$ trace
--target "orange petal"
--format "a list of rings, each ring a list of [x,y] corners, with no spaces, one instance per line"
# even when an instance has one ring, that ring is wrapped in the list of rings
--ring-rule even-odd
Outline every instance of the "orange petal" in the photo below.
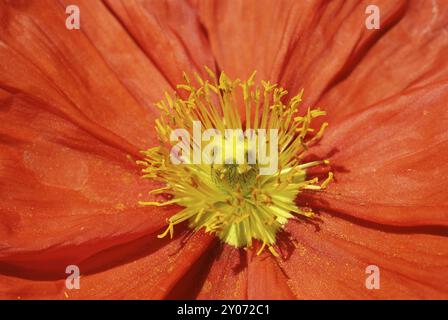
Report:
[[[152,142],[154,110],[147,107],[156,99],[160,99],[168,85],[153,63],[149,60],[104,5],[96,1],[79,1],[82,18],[82,30],[68,30],[65,25],[65,7],[54,1],[36,2],[24,2],[4,3],[0,4],[2,19],[0,57],[0,86],[11,95],[10,99],[22,95],[28,95],[32,102],[34,108],[43,108],[52,113],[57,114],[111,144],[117,145],[128,153],[138,155],[138,149],[145,148]]]
[[[317,228],[310,224],[291,222],[286,228],[297,241],[297,248],[290,250],[287,260],[280,260],[280,265],[289,279],[288,283],[298,298],[313,299],[448,299],[448,286],[446,280],[448,273],[448,243],[445,236],[434,234],[427,234],[404,228],[393,228],[386,229],[352,223],[323,212],[319,217],[321,221]],[[366,289],[367,274],[366,269],[370,264],[379,267],[379,289]]]
[[[224,244],[222,250],[213,262],[200,292],[197,297],[199,299],[295,299],[294,295],[291,291],[287,284],[287,279],[282,271],[279,267],[275,258],[268,251],[259,256],[256,255],[256,251],[246,251],[242,249],[239,250]]]
[[[106,0],[107,6],[118,18],[146,54],[162,73],[173,88],[178,84],[184,83],[183,72],[190,74],[195,71],[201,74],[205,73],[204,66],[215,69],[215,62],[210,50],[206,35],[198,19],[196,12],[187,1],[140,1],[130,0],[122,1]]]
[[[215,238],[201,232],[187,238],[185,232],[172,239],[157,239],[155,234],[141,238],[137,240],[108,249],[78,264],[81,273],[80,280],[80,289],[67,289],[65,285],[65,267],[58,275],[62,278],[58,280],[47,280],[43,281],[36,276],[25,278],[15,278],[7,276],[0,276],[0,297],[11,299],[40,299],[44,298],[59,299],[155,299],[162,298],[168,295],[187,272],[193,267],[196,262],[212,244]]]
[[[448,179],[444,172],[448,171],[448,115],[446,105],[448,98],[448,82],[408,92],[400,96],[386,101],[352,116],[328,129],[320,146],[309,150],[323,158],[329,158],[335,171],[335,182],[330,184],[327,190],[317,195],[318,201],[313,204],[377,223],[407,226],[414,225],[448,225],[448,193],[446,187]]]
[[[203,24],[207,31],[212,49],[220,69],[224,71],[232,78],[247,79],[257,69],[257,79],[277,81],[289,50],[292,44],[297,38],[298,31],[304,26],[304,20],[314,10],[318,7],[318,2],[290,1],[250,0],[222,1],[206,1],[194,1]]]
[[[315,102],[336,77],[345,70],[356,65],[356,57],[362,55],[370,45],[376,41],[381,35],[403,15],[406,1],[381,1],[381,11],[382,31],[366,29],[365,24],[366,17],[365,10],[372,3],[368,1],[351,2],[343,1],[278,1],[262,0],[221,1],[195,0],[195,4],[209,36],[211,46],[219,67],[233,77],[246,78],[256,69],[260,78],[282,83],[293,95],[305,87],[305,100]]]
[[[243,299],[247,299],[247,258],[245,250],[238,250],[233,247],[226,245],[222,245],[221,250],[213,262],[201,289],[197,297],[199,299],[229,299],[234,300]]]
[[[103,2],[99,1],[79,0],[74,1],[68,0],[59,0],[64,6],[64,7],[75,4],[79,6],[81,14],[81,31],[96,49],[104,61],[121,83],[145,110],[152,111],[153,103],[161,99],[164,91],[172,89],[161,71],[155,63],[151,61],[130,35],[126,29]],[[118,105],[121,111],[129,112],[127,105]],[[71,32],[70,35],[75,34],[77,32]],[[108,75],[108,79],[114,76]],[[141,119],[134,119],[135,122]],[[86,61],[87,64],[92,62]]]
[[[319,104],[327,109],[329,118],[333,121],[339,121],[349,114],[375,104],[382,100],[412,88],[419,87],[448,78],[448,67],[446,61],[448,53],[448,32],[446,28],[448,21],[448,1],[410,1],[402,18],[376,42],[371,44],[368,50],[356,66],[348,70],[332,83],[332,88],[320,99]],[[378,4],[382,10],[383,4]]]
[[[304,88],[305,90],[304,100],[306,104],[315,104],[323,93],[337,81],[363,62],[362,57],[376,41],[387,34],[388,30],[396,24],[405,12],[407,2],[391,0],[377,4],[380,8],[380,15],[381,29],[367,29],[365,23],[368,16],[365,12],[368,6],[372,5],[372,1],[324,1],[308,15],[306,25],[301,29],[296,41],[292,44],[286,60],[281,80],[293,94]],[[342,104],[339,108],[346,107]],[[332,108],[331,105],[325,107]]]
[[[255,251],[248,252],[248,299],[263,300],[270,299],[268,300],[276,299],[274,300],[283,299],[295,299],[295,297],[287,283],[287,278],[278,265],[278,261],[271,253],[266,251],[262,255],[257,256]]]
[[[7,94],[1,98],[0,108],[6,111],[0,113],[0,174],[1,178],[0,191],[2,198],[0,209],[2,216],[0,223],[0,260],[24,271],[41,270],[50,273],[62,265],[80,260],[93,253],[120,242],[129,241],[145,234],[151,233],[165,225],[165,220],[177,208],[151,208],[139,206],[138,200],[148,200],[147,192],[157,185],[141,178],[140,170],[135,164],[135,159],[93,137],[88,133],[67,121],[46,111],[46,105],[35,103],[31,97],[23,94],[16,96]]]

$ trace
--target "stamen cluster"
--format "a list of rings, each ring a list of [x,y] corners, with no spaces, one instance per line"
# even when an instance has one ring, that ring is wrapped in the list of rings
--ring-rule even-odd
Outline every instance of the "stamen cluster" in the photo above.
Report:
[[[144,177],[161,181],[166,186],[149,193],[164,195],[165,201],[143,201],[140,205],[155,206],[163,206],[177,204],[183,208],[167,220],[168,228],[158,237],[173,236],[174,226],[186,221],[196,231],[201,229],[216,234],[223,242],[236,247],[251,247],[255,239],[262,243],[259,253],[266,247],[275,255],[276,235],[289,219],[293,219],[299,216],[310,218],[314,215],[310,208],[299,208],[296,204],[297,195],[304,189],[323,190],[332,179],[332,173],[320,184],[317,178],[307,178],[307,168],[329,163],[325,160],[305,163],[301,162],[304,153],[310,145],[320,138],[328,124],[324,123],[316,133],[311,127],[312,120],[325,114],[324,110],[308,108],[298,116],[303,91],[292,98],[285,104],[284,100],[288,92],[275,84],[263,81],[259,84],[254,83],[255,71],[247,81],[231,80],[222,72],[219,77],[206,67],[209,78],[205,79],[195,74],[196,86],[188,76],[184,74],[185,84],[179,85],[180,94],[166,95],[166,99],[156,104],[161,111],[161,116],[156,121],[156,128],[161,145],[142,152],[146,158],[138,163],[144,166]],[[258,164],[237,164],[191,163],[175,164],[170,161],[170,153],[174,143],[170,139],[171,132],[178,128],[183,128],[192,134],[194,121],[200,121],[204,129],[217,129],[223,132],[227,129],[276,129],[278,133],[278,171],[272,175],[261,175]],[[250,151],[244,146],[246,154]],[[267,138],[268,150],[270,142]]]

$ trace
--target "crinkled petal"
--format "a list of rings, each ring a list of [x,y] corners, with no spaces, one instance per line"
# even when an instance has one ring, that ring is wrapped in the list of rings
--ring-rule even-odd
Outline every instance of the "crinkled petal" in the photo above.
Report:
[[[248,263],[248,299],[263,300],[267,300],[296,299],[296,297],[293,293],[288,285],[287,278],[279,266],[278,261],[269,251],[259,256],[254,252],[249,252]]]
[[[1,108],[8,112],[0,112],[0,120],[3,124],[0,129],[0,192],[2,199],[0,206],[2,217],[0,221],[0,261],[28,270],[45,270],[49,273],[71,262],[75,262],[97,251],[121,241],[129,241],[146,233],[151,233],[165,225],[165,219],[176,211],[175,207],[165,208],[155,208],[141,207],[137,201],[149,199],[148,191],[159,186],[148,180],[142,180],[140,171],[132,157],[117,149],[109,146],[73,124],[47,112],[45,106],[24,95],[12,97],[8,94],[2,101]]]
[[[389,30],[383,34],[379,40],[371,44],[357,65],[346,70],[333,80],[331,86],[319,102],[319,105],[325,107],[332,122],[341,121],[349,114],[371,106],[385,99],[402,93],[410,89],[424,86],[439,81],[448,79],[448,67],[446,60],[448,53],[448,1],[410,1],[407,6],[403,17]],[[381,3],[379,8],[383,9]]]
[[[294,95],[304,87],[306,102],[315,102],[338,75],[357,65],[359,59],[374,42],[403,16],[406,5],[406,1],[382,1],[380,5],[381,13],[382,30],[368,30],[365,26],[367,6],[373,4],[368,1],[276,1],[265,0],[205,1],[196,0],[195,5],[198,9],[199,15],[208,33],[211,46],[219,67],[233,77],[247,78],[253,71],[257,70],[259,78],[279,82]]]
[[[109,143],[115,145],[132,154],[137,154],[139,148],[147,147],[154,135],[153,125],[155,108],[149,107],[156,99],[160,99],[168,85],[159,71],[147,58],[109,11],[101,3],[90,1],[79,3],[83,24],[81,30],[68,30],[65,25],[65,7],[56,1],[22,2],[2,3],[0,8],[2,27],[0,31],[0,88],[14,96],[24,94],[44,104],[47,111],[59,115]],[[114,44],[107,38],[114,33]]]
[[[174,87],[179,84],[184,82],[183,73],[191,74],[192,72],[205,73],[204,66],[215,69],[215,62],[205,33],[194,9],[187,1],[172,1],[164,0],[160,1],[140,0],[105,0],[109,8],[125,27],[139,46],[163,74],[168,82]]]
[[[247,299],[247,256],[245,250],[238,250],[233,247],[227,245],[223,245],[221,250],[213,262],[201,289],[197,297],[199,299],[228,299],[232,300]]]
[[[298,299],[448,299],[448,286],[445,280],[448,275],[448,247],[447,234],[428,234],[414,229],[373,227],[368,224],[353,223],[335,216],[323,212],[319,217],[321,221],[317,228],[311,224],[292,222],[288,224],[287,230],[296,241],[296,247],[289,252],[287,259],[278,261],[288,278],[288,283]],[[372,274],[367,266],[375,266],[379,268],[379,289],[368,289],[365,283],[371,284],[373,279],[366,279]]]
[[[407,226],[416,225],[448,225],[448,192],[446,187],[448,179],[445,173],[448,169],[448,111],[446,104],[448,97],[448,82],[413,90],[360,112],[329,128],[318,147],[310,149],[310,153],[315,153],[318,157],[329,158],[335,174],[335,182],[330,184],[327,190],[315,196],[319,199],[314,205],[351,215],[363,219],[379,223]]]
[[[65,269],[58,274],[59,280],[41,280],[37,275],[22,278],[0,275],[0,297],[10,299],[158,299],[166,297],[187,272],[194,267],[195,263],[210,247],[214,240],[212,236],[201,233],[189,236],[184,232],[172,239],[156,239],[156,234],[148,235],[137,240],[107,249],[79,263],[78,266],[81,274],[79,284],[80,289],[69,289],[66,285],[66,278],[70,275],[65,273]]]

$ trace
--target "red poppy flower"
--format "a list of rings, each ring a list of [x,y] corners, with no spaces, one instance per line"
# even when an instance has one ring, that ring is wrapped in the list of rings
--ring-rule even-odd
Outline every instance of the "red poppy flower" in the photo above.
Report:
[[[448,3],[444,1],[380,1],[381,14],[381,29],[372,31],[365,27],[367,1],[164,1],[76,0],[81,12],[81,29],[67,30],[65,8],[74,1],[29,1],[0,2],[0,297],[11,299],[47,298],[142,299],[175,298],[225,299],[420,298],[448,298],[448,198],[447,185],[448,153]],[[301,191],[298,201],[317,212],[317,220],[287,222],[285,229],[290,238],[278,242],[282,257],[240,249],[222,243],[215,235],[199,231],[193,234],[186,224],[177,225],[173,240],[156,238],[166,227],[166,220],[181,210],[176,206],[152,207],[138,205],[150,190],[161,187],[159,182],[141,178],[141,168],[134,162],[142,157],[140,151],[158,145],[154,122],[160,112],[152,105],[183,82],[183,73],[205,75],[204,65],[233,78],[247,79],[257,69],[257,78],[280,84],[293,94],[304,88],[304,106],[320,106],[326,109],[329,127],[319,144],[310,149],[308,156],[330,160],[335,179],[324,192]],[[81,272],[81,289],[66,289],[66,266],[77,265]],[[366,289],[367,266],[378,266],[381,276],[380,289]]]

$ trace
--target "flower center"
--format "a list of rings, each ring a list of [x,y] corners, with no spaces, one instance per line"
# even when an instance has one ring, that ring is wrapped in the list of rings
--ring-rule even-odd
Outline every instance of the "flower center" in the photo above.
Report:
[[[212,165],[211,172],[214,181],[217,186],[225,189],[236,190],[240,188],[244,195],[247,195],[253,188],[255,184],[257,175],[259,174],[259,170],[257,165],[245,164],[247,165],[229,164],[225,164],[223,165]]]
[[[145,160],[137,162],[143,166],[144,177],[163,182],[166,187],[149,192],[164,197],[165,201],[144,201],[140,205],[161,206],[176,204],[183,208],[167,220],[168,228],[158,237],[165,237],[168,233],[173,237],[175,225],[186,221],[195,232],[201,229],[216,234],[223,242],[236,247],[251,247],[255,239],[261,243],[259,253],[267,246],[274,255],[278,232],[283,228],[289,219],[312,218],[314,212],[309,208],[299,208],[296,203],[297,196],[303,190],[323,190],[332,179],[332,172],[320,185],[318,178],[307,178],[307,168],[328,164],[327,160],[302,163],[304,152],[321,137],[328,123],[325,123],[316,132],[310,125],[312,120],[326,114],[319,109],[308,108],[299,116],[299,107],[303,91],[286,103],[283,101],[288,92],[274,84],[262,81],[259,86],[254,83],[255,71],[247,81],[231,80],[223,73],[218,77],[206,67],[210,79],[203,79],[196,74],[196,85],[184,74],[186,84],[179,85],[178,89],[186,91],[184,99],[178,94],[166,95],[166,100],[156,104],[162,112],[156,123],[160,146],[144,151]],[[241,115],[237,106],[243,107]],[[202,126],[206,130],[201,134]]]

